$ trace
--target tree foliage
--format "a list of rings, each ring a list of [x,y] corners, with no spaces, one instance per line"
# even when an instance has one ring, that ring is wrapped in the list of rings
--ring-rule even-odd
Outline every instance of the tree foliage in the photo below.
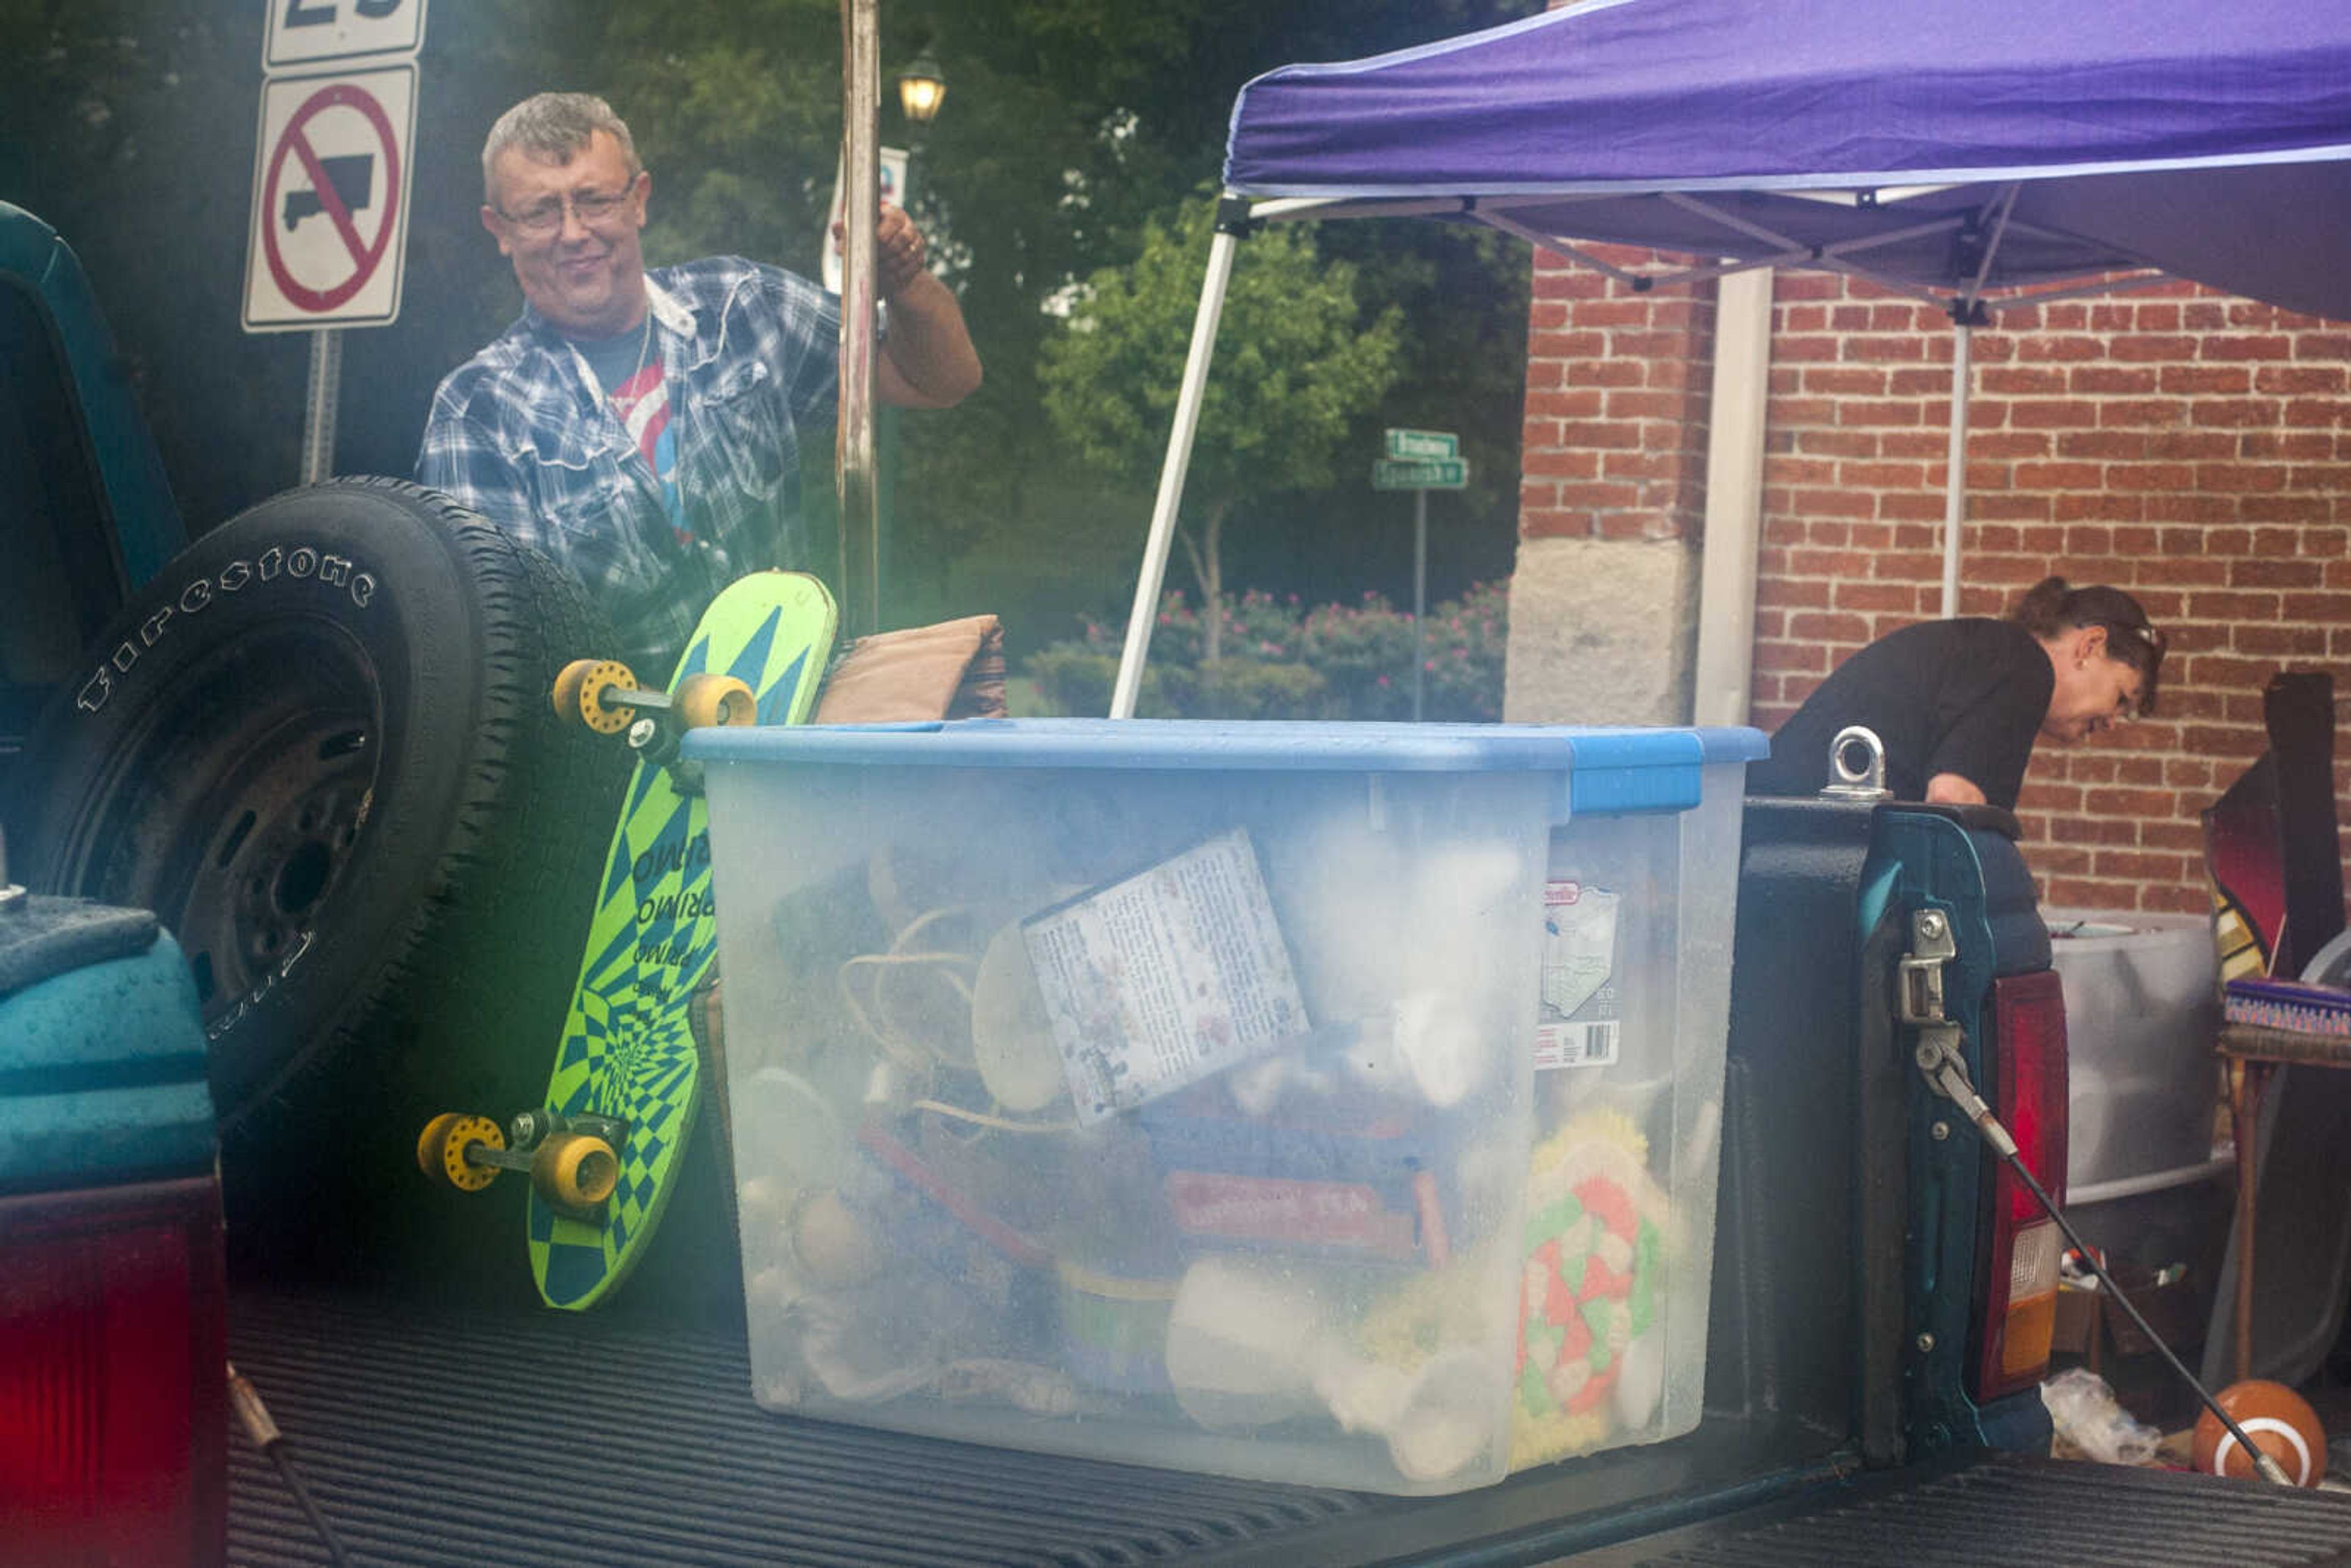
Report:
[[[1207,659],[1214,664],[1221,648],[1221,526],[1246,497],[1327,486],[1351,420],[1377,402],[1396,379],[1401,327],[1393,306],[1363,323],[1353,264],[1321,260],[1309,235],[1277,225],[1256,233],[1242,246],[1225,297],[1214,371],[1207,385],[1188,472],[1186,546],[1209,611]],[[1040,373],[1045,408],[1058,432],[1090,465],[1121,478],[1155,473],[1165,453],[1216,217],[1213,200],[1186,203],[1171,225],[1149,221],[1134,263],[1095,272],[1063,326],[1045,343]]]

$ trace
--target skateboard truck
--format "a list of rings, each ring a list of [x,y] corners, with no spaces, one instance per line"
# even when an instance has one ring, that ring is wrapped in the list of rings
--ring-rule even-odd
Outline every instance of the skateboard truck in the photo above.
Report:
[[[551,693],[558,716],[601,734],[622,734],[643,763],[669,769],[674,786],[684,794],[700,791],[699,769],[676,761],[678,741],[684,731],[702,727],[756,724],[758,701],[750,685],[737,677],[703,672],[685,676],[673,692],[643,687],[628,666],[612,660],[578,659],[563,666]]]
[[[425,1175],[467,1193],[486,1187],[503,1169],[528,1173],[538,1194],[557,1212],[592,1223],[601,1222],[606,1201],[617,1185],[619,1160],[616,1150],[625,1145],[630,1126],[624,1119],[590,1114],[566,1116],[549,1108],[518,1113],[504,1132],[487,1116],[448,1112],[434,1117],[421,1132],[417,1146],[418,1165]]]

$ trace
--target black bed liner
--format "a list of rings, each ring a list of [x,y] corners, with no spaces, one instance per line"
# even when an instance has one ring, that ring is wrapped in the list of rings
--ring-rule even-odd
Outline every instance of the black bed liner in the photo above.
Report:
[[[1381,1562],[1530,1563],[1774,1495],[1831,1470],[1789,1470],[1788,1455],[1828,1448],[1828,1436],[1725,1416],[1678,1443],[1617,1451],[1448,1498],[1394,1498],[1050,1457],[772,1415],[754,1404],[739,1322],[686,1328],[605,1314],[461,1313],[348,1291],[241,1288],[232,1296],[231,1354],[278,1420],[301,1479],[358,1562],[385,1568],[722,1565],[1042,1565],[1067,1568],[1176,1563],[1230,1568],[1336,1568]],[[231,1448],[230,1561],[246,1568],[329,1562],[270,1463],[238,1437]]]
[[[232,1358],[271,1407],[302,1480],[351,1553],[368,1564],[1116,1564],[1157,1563],[1291,1531],[1377,1505],[1353,1494],[1243,1483],[1082,1461],[1061,1460],[769,1415],[754,1405],[742,1340],[708,1330],[668,1332],[605,1318],[549,1313],[475,1317],[332,1294],[242,1294],[232,1304]],[[266,1459],[241,1441],[232,1453],[230,1562],[243,1565],[329,1562]]]
[[[1979,1451],[1938,1465],[1864,1478],[1821,1495],[1768,1506],[1578,1557],[1579,1568],[1801,1568],[1825,1563],[1899,1563],[1904,1568],[2085,1568],[2099,1563],[2141,1568],[2240,1568],[2351,1563],[2351,1494],[2223,1480],[2194,1474],[2110,1467]]]
[[[405,1568],[733,1568],[751,1564],[1104,1568],[1177,1563],[1256,1568],[1377,1563],[1804,1564],[1828,1563],[2317,1563],[2351,1561],[2351,1497],[1981,1454],[1899,1472],[1855,1473],[1841,1455],[1791,1468],[1791,1453],[1822,1452],[1827,1437],[1712,1415],[1692,1437],[1531,1472],[1478,1491],[1433,1500],[1383,1497],[1048,1457],[774,1416],[754,1405],[740,1332],[540,1312],[463,1314],[348,1293],[242,1290],[232,1301],[232,1354],[279,1420],[298,1472],[357,1564]],[[232,1448],[230,1561],[246,1568],[329,1564],[329,1556],[266,1460],[239,1438]]]

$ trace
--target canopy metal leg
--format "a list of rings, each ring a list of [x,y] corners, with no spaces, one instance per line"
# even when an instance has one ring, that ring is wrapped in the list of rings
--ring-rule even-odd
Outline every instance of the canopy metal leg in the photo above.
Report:
[[[1966,457],[1971,384],[1971,359],[1972,326],[1961,321],[1955,328],[1950,415],[1948,449],[1941,614],[1945,620],[1958,616],[1962,530],[1967,495]]]
[[[1143,562],[1141,566],[1109,716],[1115,719],[1133,717],[1147,653],[1179,504],[1200,413],[1215,340],[1238,236],[1221,219],[1212,244]]]

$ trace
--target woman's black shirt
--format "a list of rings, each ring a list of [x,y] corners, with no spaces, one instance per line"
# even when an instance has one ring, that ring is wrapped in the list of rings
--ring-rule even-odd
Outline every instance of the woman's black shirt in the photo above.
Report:
[[[1976,783],[1990,802],[2012,810],[2054,684],[2051,662],[2036,639],[2014,622],[1973,618],[1914,624],[1888,634],[1849,657],[1774,734],[1770,759],[1750,766],[1748,789],[1759,795],[1809,795],[1829,781],[1829,742],[1844,727],[1860,724],[1875,731],[1885,744],[1887,784],[1897,800],[1921,800],[1928,780],[1940,773],[1956,773]]]

